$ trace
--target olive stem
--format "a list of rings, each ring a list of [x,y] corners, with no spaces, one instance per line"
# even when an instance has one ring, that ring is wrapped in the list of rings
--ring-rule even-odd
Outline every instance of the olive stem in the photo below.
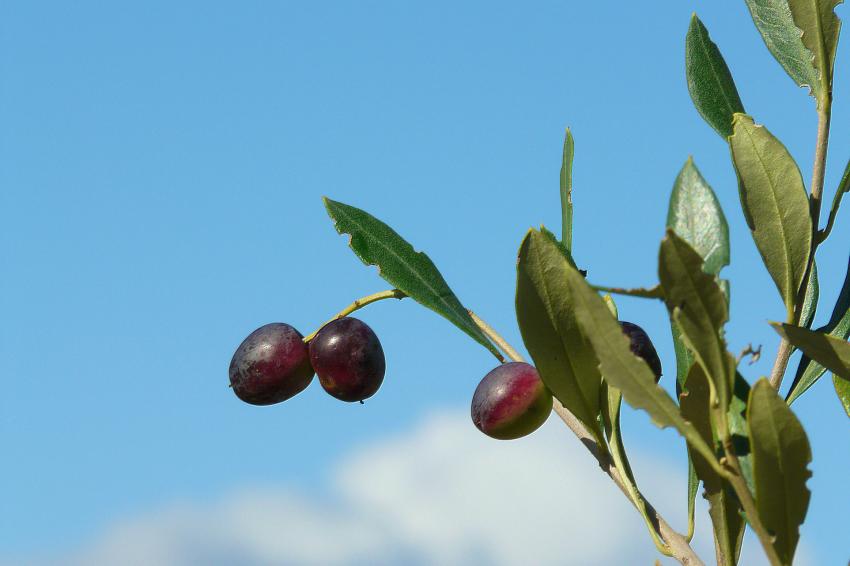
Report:
[[[391,289],[363,297],[356,300],[329,320],[323,324],[314,332],[303,338],[303,343],[309,343],[323,327],[332,322],[345,317],[354,312],[372,303],[387,299],[396,299],[400,300],[408,296],[403,291],[396,289]]]
[[[596,439],[578,419],[556,399],[553,399],[553,408],[555,412],[588,450],[597,461],[601,469],[606,473],[629,500],[636,506],[638,505],[632,498],[619,470],[613,463],[607,451],[601,449]],[[657,524],[658,532],[662,539],[668,546],[672,557],[685,566],[704,566],[704,563],[694,551],[684,536],[674,530],[651,504],[641,495],[647,513]],[[524,361],[521,355],[500,335],[489,325],[470,311],[470,316],[485,335],[505,352],[511,360],[518,362]]]

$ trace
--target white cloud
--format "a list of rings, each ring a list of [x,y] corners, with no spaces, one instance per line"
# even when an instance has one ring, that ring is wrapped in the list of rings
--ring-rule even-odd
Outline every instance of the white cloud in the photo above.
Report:
[[[499,442],[486,438],[475,430],[466,415],[453,412],[431,415],[411,431],[341,457],[322,498],[306,497],[286,486],[256,487],[234,491],[211,503],[180,502],[112,526],[90,545],[56,561],[61,564],[182,566],[199,564],[388,565],[536,565],[653,564],[658,555],[640,518],[586,452],[554,416],[538,433],[519,441]],[[656,461],[651,477],[642,478],[642,488],[673,524],[684,528],[684,473]],[[714,552],[706,514],[700,524],[698,550],[710,564]],[[763,564],[759,549],[751,541],[742,564]]]

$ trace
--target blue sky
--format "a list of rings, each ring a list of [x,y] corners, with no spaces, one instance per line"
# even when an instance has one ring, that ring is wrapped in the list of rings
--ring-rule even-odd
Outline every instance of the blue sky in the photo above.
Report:
[[[747,110],[785,142],[809,179],[816,127],[813,103],[769,56],[742,3],[664,1],[616,5],[563,0],[556,2],[288,2],[5,2],[0,10],[0,260],[3,266],[0,337],[4,391],[0,401],[0,442],[5,449],[3,511],[0,515],[0,561],[68,557],[107,539],[111,529],[180,505],[195,509],[224,508],[235,494],[273,489],[320,507],[340,496],[333,486],[357,454],[420,443],[437,414],[464,415],[477,382],[495,364],[490,354],[440,318],[408,301],[377,304],[361,314],[383,341],[388,369],[382,390],[363,406],[336,402],[315,383],[301,395],[278,406],[261,408],[240,404],[227,388],[227,367],[233,350],[250,331],[266,322],[287,321],[306,333],[357,297],[388,288],[372,268],[364,268],[333,230],[321,204],[322,194],[366,209],[388,222],[435,261],[462,300],[518,344],[513,307],[516,250],[526,229],[540,223],[559,228],[558,171],[564,126],[576,135],[574,255],[595,283],[630,286],[653,283],[671,183],[690,154],[715,189],[729,219],[732,238],[732,321],[727,334],[733,349],[763,343],[766,358],[745,371],[751,380],[768,372],[778,339],[764,321],[783,317],[783,308],[744,224],[727,147],[692,108],[684,80],[683,44],[690,14],[696,10],[725,54]],[[814,445],[813,500],[803,534],[806,554],[817,564],[845,563],[850,497],[842,487],[850,461],[847,421],[826,378],[794,406]],[[639,481],[662,472],[677,478],[684,507],[683,451],[673,432],[656,430],[644,415],[628,410],[625,417]],[[849,154],[846,41],[839,48],[827,189],[829,200]],[[850,220],[845,215],[818,256],[823,300],[816,324],[828,317],[847,265]],[[665,314],[658,304],[621,299],[621,317],[642,324],[654,337],[666,369],[665,386],[673,391],[674,361]],[[555,449],[574,440],[551,419],[545,434]],[[587,489],[556,473],[546,490],[565,493]],[[623,506],[620,521],[642,537],[640,519]],[[434,452],[430,464],[452,458],[463,463],[464,452]],[[417,553],[409,541],[386,561]],[[596,466],[586,457],[576,477],[589,477]],[[361,457],[358,478],[379,472]],[[516,469],[516,481],[534,481],[533,470]],[[522,450],[477,438],[489,450]],[[293,563],[319,561],[306,550]],[[471,497],[467,509],[485,505]]]

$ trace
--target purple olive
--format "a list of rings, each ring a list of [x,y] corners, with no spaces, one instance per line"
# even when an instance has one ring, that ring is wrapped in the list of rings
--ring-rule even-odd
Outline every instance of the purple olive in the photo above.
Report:
[[[658,384],[662,374],[662,366],[658,355],[647,333],[639,326],[630,322],[622,321],[620,323],[624,334],[630,338],[630,348],[633,354],[642,358],[647,363],[654,374]]]
[[[383,350],[377,336],[368,325],[356,318],[346,317],[331,322],[324,326],[310,342],[309,349],[311,363],[315,369],[322,387],[332,396],[347,402],[363,401],[376,393],[383,381],[385,372],[385,359]]]
[[[234,354],[229,367],[229,377],[233,391],[242,400],[253,405],[268,405],[281,402],[292,397],[306,388],[312,380],[314,372],[309,360],[308,347],[304,344],[302,335],[293,327],[284,323],[271,323],[256,329],[242,342]]]
[[[515,439],[529,434],[541,426],[547,419],[552,410],[553,397],[543,383],[534,367],[524,362],[512,362],[498,366],[487,374],[477,387],[472,399],[471,414],[474,425],[485,434],[493,438],[505,440]]]

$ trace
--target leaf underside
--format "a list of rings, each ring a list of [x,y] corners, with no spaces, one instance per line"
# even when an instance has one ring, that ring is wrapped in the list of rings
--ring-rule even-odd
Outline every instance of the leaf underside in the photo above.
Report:
[[[802,32],[795,23],[787,0],[745,0],[751,14],[752,18],[768,49],[797,85],[803,87],[808,87],[811,94],[817,98],[820,88],[820,84],[817,71],[814,66],[812,52],[807,49],[801,38]]]
[[[734,123],[734,134],[729,139],[734,165],[738,178],[741,201],[747,222],[766,267],[776,285],[785,304],[788,320],[792,320],[796,298],[806,270],[811,249],[812,227],[808,198],[800,171],[787,149],[764,127],[755,124],[749,116],[737,114]]]
[[[575,318],[571,293],[566,284],[566,270],[574,270],[563,247],[551,234],[531,230],[523,241],[519,252],[517,269],[516,314],[523,341],[544,383],[554,396],[604,443],[597,417],[600,412],[600,389],[602,381],[597,361]]]
[[[777,394],[767,379],[761,378],[752,388],[748,404],[747,417],[752,452],[756,505],[761,521],[774,538],[774,547],[783,564],[791,564],[799,537],[799,527],[805,519],[810,498],[806,482],[811,475],[807,467],[811,460],[811,452],[808,440],[801,424],[789,407]]]
[[[779,334],[809,357],[845,380],[850,380],[850,345],[847,341],[822,332],[814,331],[792,325],[773,323],[771,324]]]

